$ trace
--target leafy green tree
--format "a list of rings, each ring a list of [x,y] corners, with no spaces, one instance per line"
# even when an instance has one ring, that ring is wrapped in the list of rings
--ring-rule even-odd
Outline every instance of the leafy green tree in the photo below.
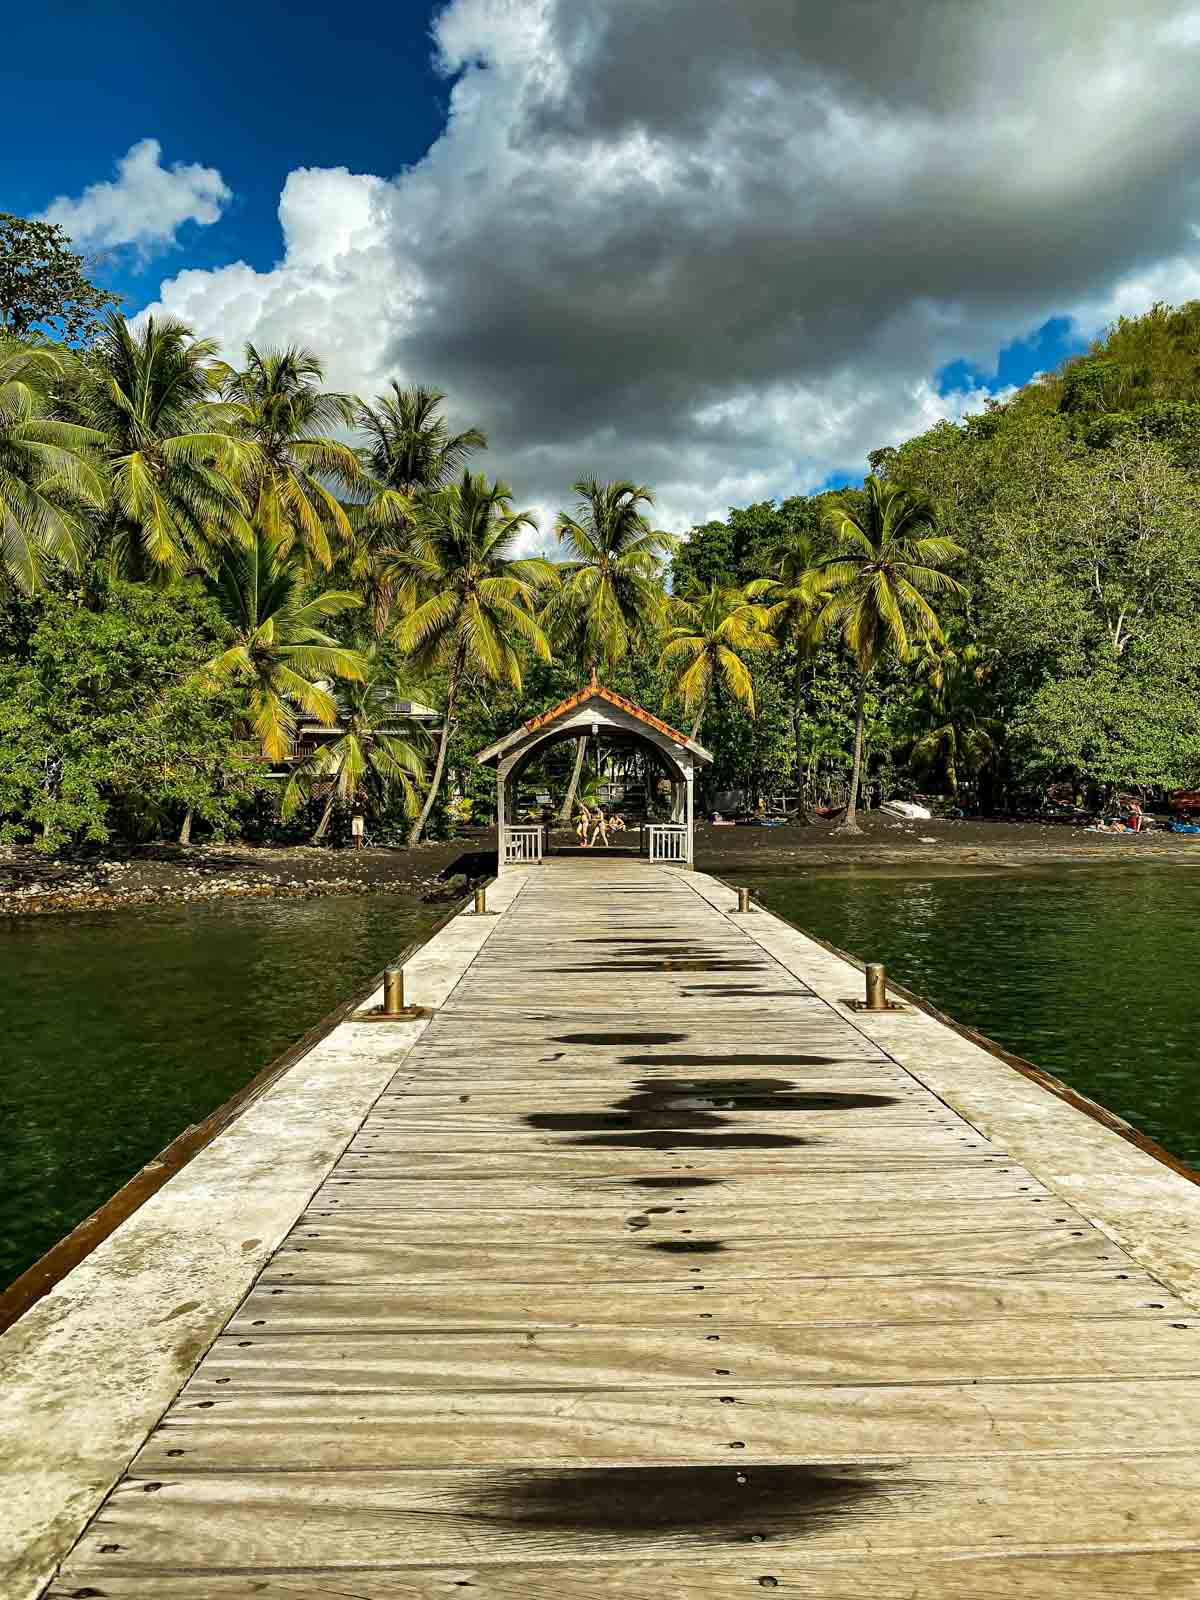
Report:
[[[1085,425],[1088,417],[1110,412],[1133,411],[1157,401],[1200,403],[1200,301],[1191,301],[1178,308],[1159,302],[1139,317],[1120,317],[1085,355],[1071,358],[1041,388],[1043,402],[1077,418]]]
[[[821,632],[837,631],[855,660],[859,671],[850,791],[842,832],[859,833],[855,812],[862,769],[864,714],[867,680],[885,651],[890,651],[902,662],[910,661],[915,646],[927,638],[942,642],[943,630],[929,595],[965,595],[965,588],[941,569],[946,562],[964,553],[958,545],[935,532],[935,511],[930,501],[872,475],[867,477],[861,506],[839,497],[826,507],[825,524],[834,546],[832,554],[818,563],[813,573],[813,586],[826,592],[817,622]]]
[[[1094,653],[1122,655],[1138,632],[1170,614],[1194,615],[1200,596],[1200,481],[1177,467],[1167,446],[1131,434],[1115,440],[1110,450],[1075,452],[1060,463],[1050,492],[1043,494],[1035,509],[1028,508],[1015,483],[997,497],[991,521],[991,549],[980,582],[996,626],[1015,655],[1036,651],[1042,661],[1078,667]]]
[[[5,843],[33,836],[39,849],[50,853],[87,841],[106,842],[132,811],[162,816],[196,813],[219,831],[230,822],[235,806],[262,782],[262,764],[235,734],[232,699],[197,682],[196,668],[225,631],[220,617],[194,581],[183,581],[169,593],[96,575],[89,578],[87,600],[78,586],[47,590],[31,607],[29,635],[0,659],[0,840]]]
[[[120,297],[94,285],[84,276],[85,258],[70,249],[70,240],[61,226],[0,212],[0,337],[22,338],[37,329],[67,344],[89,337],[106,309],[120,305]]]
[[[253,510],[253,522],[284,556],[298,545],[308,560],[327,571],[333,563],[333,547],[352,540],[351,522],[334,489],[353,494],[365,480],[357,452],[329,431],[354,422],[357,404],[351,396],[322,390],[323,365],[312,352],[296,347],[260,351],[252,344],[246,344],[243,370],[228,372],[221,389],[233,430],[245,446],[242,455],[243,490]]]
[[[581,499],[574,513],[559,512],[554,533],[569,555],[559,568],[560,582],[553,590],[540,620],[557,647],[588,674],[615,667],[634,643],[646,645],[662,624],[665,600],[661,579],[661,558],[676,542],[668,535],[652,529],[642,508],[654,504],[650,489],[623,479],[601,484],[596,478],[583,478],[572,487]],[[570,820],[587,740],[576,741],[575,765],[558,815],[561,823]]]
[[[768,630],[768,610],[748,599],[744,590],[736,588],[714,588],[692,598],[674,597],[670,608],[671,620],[661,654],[669,673],[669,692],[695,714],[690,737],[699,740],[713,687],[718,681],[753,717],[755,710],[754,682],[748,657],[776,648],[776,640]]]
[[[759,502],[744,508],[730,507],[725,523],[715,520],[693,529],[686,540],[679,544],[673,565],[672,586],[675,593],[702,591],[715,587],[738,587],[767,572],[770,552],[800,527],[816,529],[819,523],[819,501],[796,495],[776,506],[772,501]]]
[[[328,726],[336,722],[337,704],[325,681],[338,678],[364,680],[367,670],[363,655],[324,632],[324,621],[360,607],[360,597],[348,592],[328,591],[306,598],[297,564],[280,555],[273,540],[260,529],[249,546],[227,548],[211,581],[212,591],[232,633],[232,642],[206,662],[200,677],[205,683],[234,686],[241,692],[244,717],[266,758],[279,763],[292,752],[300,711]]]
[[[1200,653],[1195,625],[1173,620],[1134,640],[1124,658],[1098,657],[1085,672],[1047,678],[1019,705],[1010,730],[1024,776],[1044,782],[1057,778],[1085,776],[1110,789],[1129,787],[1194,788],[1200,785]]]
[[[702,592],[710,588],[737,585],[739,562],[734,533],[727,523],[714,519],[706,523],[692,528],[675,553],[671,571],[671,586],[674,592]]]
[[[429,739],[421,724],[395,710],[403,691],[392,659],[376,639],[363,644],[364,677],[360,681],[342,680],[333,686],[338,737],[320,746],[296,767],[285,790],[281,811],[285,821],[322,788],[327,800],[311,842],[319,843],[326,833],[336,801],[353,810],[365,797],[382,813],[398,789],[408,816],[415,815],[418,808],[418,784],[423,780]]]
[[[114,569],[168,580],[191,568],[211,568],[215,551],[231,539],[251,542],[247,502],[236,483],[250,462],[248,449],[222,428],[212,409],[216,379],[213,341],[196,339],[178,320],[150,318],[136,331],[120,316],[110,312],[96,340],[76,400],[82,422],[104,436],[112,499],[107,516],[108,556]]]
[[[704,745],[714,756],[713,765],[703,775],[703,789],[708,792],[730,789],[743,789],[756,805],[766,792],[783,790],[793,769],[793,732],[788,715],[790,698],[790,673],[774,671],[782,652],[760,657],[753,665],[755,716],[748,716],[742,704],[716,686],[709,702],[704,725]]]
[[[47,558],[75,572],[81,568],[89,538],[88,514],[106,504],[106,484],[94,458],[102,436],[94,431],[50,416],[49,391],[73,365],[69,354],[57,348],[8,340],[0,341],[0,579],[29,594],[38,589]]]
[[[807,676],[819,649],[821,638],[819,622],[823,589],[815,570],[822,548],[819,535],[809,527],[794,525],[770,545],[765,554],[774,575],[750,582],[746,596],[767,607],[767,627],[781,643],[789,646],[794,658],[792,708],[794,766],[801,792],[800,814],[807,821],[800,776],[803,766],[802,724]]]
[[[551,564],[541,559],[518,559],[516,546],[523,531],[537,526],[530,511],[513,511],[510,486],[464,470],[461,479],[429,496],[407,549],[397,552],[398,602],[403,616],[395,631],[396,642],[421,677],[444,672],[446,687],[441,731],[433,774],[422,808],[409,833],[410,846],[419,843],[441,790],[459,693],[467,675],[521,689],[523,646],[547,660],[551,649],[535,613],[538,590],[555,580]]]

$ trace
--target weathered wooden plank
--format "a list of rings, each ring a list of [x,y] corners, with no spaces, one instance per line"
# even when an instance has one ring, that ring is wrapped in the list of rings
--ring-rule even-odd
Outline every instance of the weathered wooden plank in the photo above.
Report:
[[[481,1243],[440,1243],[388,1238],[386,1229],[372,1218],[357,1226],[349,1214],[289,1236],[264,1270],[261,1281],[272,1284],[297,1279],[313,1282],[388,1282],[477,1281],[486,1277],[533,1283],[662,1277],[665,1270],[688,1274],[705,1283],[731,1278],[825,1276],[834,1264],[840,1276],[891,1276],[915,1273],[1003,1273],[1089,1270],[1127,1260],[1117,1246],[1094,1231],[1054,1227],[971,1232],[944,1238],[903,1235],[808,1241],[699,1238],[687,1241],[648,1241],[636,1236],[610,1246],[496,1241]]]
[[[836,1057],[831,1053],[810,1051],[811,1061],[800,1061],[796,1055],[732,1052],[703,1057],[693,1054],[656,1064],[648,1054],[632,1064],[598,1056],[589,1061],[568,1053],[501,1057],[498,1052],[473,1050],[469,1055],[441,1053],[409,1059],[382,1098],[381,1105],[417,1092],[430,1095],[479,1094],[490,1091],[504,1093],[600,1091],[626,1093],[672,1087],[681,1080],[737,1079],[749,1083],[789,1082],[804,1091],[922,1094],[913,1079],[866,1058]]]
[[[827,1554],[931,1556],[944,1552],[1077,1551],[1197,1545],[1195,1509],[1200,1491],[1200,1458],[1193,1454],[1126,1457],[984,1457],[824,1466],[794,1462],[772,1468],[747,1461],[691,1468],[589,1470],[580,1462],[560,1471],[369,1471],[135,1475],[121,1485],[81,1542],[65,1576],[146,1565],[171,1568],[338,1567],[355,1596],[370,1566],[469,1562],[470,1569],[522,1561],[602,1564],[674,1555],[755,1557],[744,1569],[751,1594],[751,1573],[772,1573],[786,1557],[800,1563]],[[653,1592],[671,1593],[669,1581]]]
[[[637,1208],[581,1205],[515,1210],[486,1206],[491,1194],[475,1190],[481,1204],[447,1210],[444,1195],[433,1186],[420,1186],[409,1207],[357,1201],[362,1191],[384,1186],[367,1183],[347,1186],[348,1198],[322,1191],[297,1226],[301,1232],[322,1227],[335,1216],[385,1230],[389,1238],[456,1240],[614,1241],[635,1236],[644,1241],[704,1237],[749,1240],[907,1234],[940,1234],[1015,1229],[1076,1215],[1058,1202],[1050,1213],[1038,1211],[1038,1197],[1023,1196],[1001,1201],[926,1204],[906,1208],[825,1204],[737,1208],[709,1203],[703,1191],[684,1197],[685,1204],[658,1204],[644,1192]]]
[[[886,1112],[890,1119],[923,1124],[930,1120],[965,1129],[971,1126],[947,1108],[937,1108],[915,1084],[882,1083],[878,1075],[800,1083],[765,1076],[757,1082],[727,1076],[665,1081],[645,1089],[637,1079],[597,1092],[594,1083],[556,1083],[548,1093],[544,1085],[528,1085],[516,1092],[478,1083],[466,1085],[460,1077],[438,1094],[428,1090],[417,1074],[406,1091],[384,1094],[371,1112],[371,1132],[399,1119],[414,1126],[433,1118],[502,1129],[508,1119],[528,1117],[550,1109],[557,1113],[584,1114],[698,1112],[716,1112],[738,1117],[777,1118],[812,1116],[823,1121],[853,1117],[860,1121],[865,1111]]]
[[[712,1387],[715,1362],[743,1389],[749,1384],[900,1384],[1094,1378],[1200,1375],[1200,1317],[1177,1321],[1160,1311],[1153,1320],[1043,1318],[1024,1321],[822,1327],[766,1326],[721,1329],[716,1339],[696,1329],[450,1334],[443,1332],[404,1336],[293,1334],[285,1332],[269,1307],[247,1332],[238,1330],[218,1339],[182,1398],[201,1398],[222,1392],[347,1391],[536,1388]]]
[[[185,1391],[146,1445],[134,1464],[141,1474],[189,1470],[309,1468],[340,1472],[357,1469],[471,1465],[604,1466],[623,1463],[840,1462],[919,1456],[1088,1453],[1125,1455],[1185,1448],[1178,1420],[1200,1405],[1198,1379],[1001,1384],[739,1388],[717,1353],[711,1391],[456,1391],[290,1394],[234,1393],[218,1398]]]
[[[589,1213],[613,1206],[629,1212],[664,1203],[726,1208],[762,1205],[775,1210],[792,1205],[831,1206],[845,1212],[876,1205],[904,1220],[904,1231],[909,1231],[909,1216],[935,1204],[965,1208],[1015,1197],[1042,1197],[1042,1205],[1055,1198],[1023,1168],[999,1164],[899,1166],[865,1171],[790,1171],[785,1173],[744,1170],[741,1165],[720,1175],[707,1177],[698,1185],[679,1186],[671,1175],[495,1176],[482,1183],[480,1178],[422,1174],[369,1177],[361,1165],[341,1169],[322,1186],[317,1199],[340,1206],[424,1204],[432,1208],[484,1206],[576,1207]]]
[[[707,1284],[701,1293],[693,1279],[675,1276],[656,1281],[592,1279],[572,1286],[507,1284],[495,1279],[463,1284],[312,1285],[283,1280],[254,1288],[228,1326],[244,1336],[269,1312],[276,1331],[329,1333],[400,1332],[418,1329],[454,1329],[688,1326],[711,1332],[766,1323],[824,1324],[929,1322],[1067,1315],[1155,1315],[1163,1309],[1188,1318],[1190,1309],[1138,1268],[1059,1275],[967,1276],[955,1274],[896,1277],[735,1279]]]
[[[467,1591],[481,1600],[646,1600],[667,1594],[675,1600],[745,1600],[763,1588],[777,1588],[802,1600],[1013,1600],[1018,1595],[1040,1600],[1183,1600],[1200,1595],[1200,1553],[1193,1549],[1053,1553],[815,1557],[809,1552],[782,1551],[778,1540],[723,1560],[693,1559],[684,1554],[628,1564],[607,1561],[582,1567],[556,1563],[494,1566],[470,1564],[384,1571],[332,1568],[302,1572],[203,1573],[114,1574],[112,1566],[76,1570],[69,1584],[54,1584],[46,1600],[68,1600],[100,1583],[110,1600],[262,1600],[457,1600]]]
[[[385,1145],[414,1134],[477,1133],[507,1142],[509,1135],[548,1134],[556,1138],[578,1133],[666,1128],[683,1130],[738,1127],[826,1138],[860,1136],[864,1141],[878,1130],[907,1129],[911,1143],[913,1131],[949,1134],[976,1145],[988,1142],[962,1118],[933,1110],[914,1096],[891,1095],[878,1084],[872,1091],[830,1090],[775,1097],[767,1093],[757,1105],[747,1096],[742,1103],[696,1094],[652,1093],[629,1086],[627,1093],[617,1088],[606,1101],[578,1104],[572,1095],[532,1090],[519,1105],[499,1109],[479,1104],[469,1095],[446,1095],[442,1104],[413,1105],[398,1095],[379,1105],[358,1139]]]
[[[752,1112],[678,1109],[635,1113],[613,1108],[577,1111],[551,1094],[530,1100],[525,1114],[494,1115],[456,1104],[433,1111],[407,1112],[401,1100],[381,1109],[357,1135],[350,1149],[369,1152],[406,1151],[416,1141],[442,1140],[454,1148],[525,1147],[558,1148],[574,1139],[605,1135],[657,1134],[777,1136],[782,1148],[786,1139],[822,1148],[865,1147],[911,1150],[917,1143],[934,1150],[989,1149],[988,1141],[965,1122],[887,1103],[860,1110],[814,1109]]]
[[[598,1119],[588,1119],[588,1127],[563,1126],[558,1132],[513,1126],[503,1132],[459,1132],[449,1123],[442,1132],[407,1132],[402,1119],[393,1130],[379,1118],[365,1143],[361,1136],[354,1142],[353,1153],[371,1159],[391,1153],[447,1152],[515,1155],[567,1151],[582,1147],[573,1141],[591,1140],[599,1148],[628,1148],[618,1140],[634,1141],[633,1149],[757,1148],[741,1141],[778,1139],[778,1148],[834,1154],[876,1151],[885,1155],[911,1156],[915,1148],[941,1158],[992,1149],[982,1135],[968,1135],[932,1122],[915,1137],[911,1126],[885,1124],[830,1127],[814,1120],[799,1131],[796,1120],[777,1119],[772,1128],[746,1126],[742,1129],[733,1117],[717,1128],[696,1130],[685,1128],[644,1129],[598,1124]]]
[[[666,1079],[665,1088],[694,1081],[702,1090],[708,1080],[751,1082],[767,1078],[777,1087],[813,1092],[821,1084],[853,1091],[867,1088],[887,1093],[895,1087],[917,1096],[932,1110],[940,1106],[912,1076],[886,1060],[847,1048],[844,1041],[793,1030],[776,1041],[754,1036],[724,1043],[707,1036],[691,1036],[662,1047],[631,1043],[584,1053],[570,1032],[529,1044],[522,1050],[511,1049],[513,1034],[506,1029],[504,1039],[475,1031],[460,1045],[415,1053],[404,1064],[411,1084],[398,1087],[403,1094],[451,1092],[447,1078],[463,1092],[503,1092],[506,1082],[518,1074],[522,1083],[566,1089],[573,1084],[587,1095],[610,1095],[619,1084],[630,1084],[630,1092],[640,1081]],[[651,1082],[652,1092],[662,1092],[657,1081]]]
[[[528,1151],[504,1148],[473,1151],[434,1149],[377,1154],[364,1152],[344,1156],[332,1170],[335,1178],[390,1179],[437,1176],[448,1178],[526,1175],[532,1180],[573,1176],[642,1178],[677,1174],[718,1178],[784,1172],[818,1179],[833,1174],[985,1168],[1012,1162],[1003,1151],[926,1151],[922,1142],[895,1152],[860,1149],[827,1150],[817,1144],[764,1148],[712,1137],[705,1145],[679,1146],[674,1140],[665,1151],[650,1146],[568,1145]]]

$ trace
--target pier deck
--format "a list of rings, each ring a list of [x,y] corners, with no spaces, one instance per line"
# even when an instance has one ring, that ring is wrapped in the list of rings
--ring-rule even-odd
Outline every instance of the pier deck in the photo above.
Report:
[[[938,1077],[974,1070],[957,1035],[936,1060],[923,1043],[941,1026],[921,1013],[857,1020],[837,1001],[860,985],[844,964],[766,915],[731,916],[733,894],[710,879],[633,862],[582,861],[533,869],[231,1318],[85,1531],[48,1594],[128,1600],[423,1600],[467,1593],[495,1600],[730,1600],[772,1587],[814,1600],[998,1600],[1018,1593],[1047,1600],[1200,1594],[1200,1318],[1183,1256],[1169,1288],[1169,1195],[1192,1217],[1188,1183],[1001,1064],[996,1087],[954,1092]],[[1085,1199],[1111,1146],[1116,1188],[1140,1184],[1138,1205],[1160,1212],[1168,1243],[1130,1255]],[[1005,1095],[1004,1073],[1020,1086],[1022,1159],[999,1143],[987,1095]],[[1075,1119],[1081,1140],[1059,1173],[1028,1158]],[[335,1038],[378,1037],[388,1025],[345,1024]]]

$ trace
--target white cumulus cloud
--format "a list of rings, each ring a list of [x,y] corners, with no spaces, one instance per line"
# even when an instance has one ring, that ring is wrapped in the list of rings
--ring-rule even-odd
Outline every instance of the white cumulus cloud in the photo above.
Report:
[[[986,373],[1003,347],[1055,315],[1076,315],[1086,330],[1146,295],[1177,299],[1198,291],[1195,223],[1200,220],[1200,98],[1195,94],[1194,4],[1144,0],[1132,19],[1125,0],[1009,0],[1003,8],[943,0],[843,0],[835,7],[766,0],[715,6],[672,0],[451,0],[434,23],[436,58],[454,80],[446,129],[423,157],[394,178],[336,170],[293,170],[280,200],[284,255],[269,272],[239,263],[164,281],[158,303],[237,354],[242,343],[302,342],[325,356],[331,383],[369,395],[393,377],[447,390],[456,422],[483,425],[492,442],[486,468],[514,482],[519,503],[553,512],[581,474],[634,477],[657,490],[662,525],[680,529],[742,501],[812,489],[833,472],[861,472],[867,451],[982,403],[983,393],[939,395],[935,373],[959,357]]]
[[[216,223],[233,194],[216,169],[195,164],[176,163],[164,168],[160,142],[149,137],[134,144],[116,164],[116,178],[91,184],[76,198],[60,196],[44,211],[42,220],[61,225],[76,244],[86,249],[132,246],[145,255],[172,244],[181,225],[189,221],[204,225]]]

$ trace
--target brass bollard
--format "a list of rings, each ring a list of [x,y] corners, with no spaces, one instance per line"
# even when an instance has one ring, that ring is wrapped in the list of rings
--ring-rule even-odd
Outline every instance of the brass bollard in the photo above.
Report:
[[[749,914],[751,909],[750,901],[751,897],[749,887],[740,887],[738,890],[738,905],[737,909],[739,914]]]
[[[404,974],[402,966],[390,965],[385,969],[384,980],[384,991],[383,1014],[387,1016],[399,1016],[405,1012],[404,982]]]
[[[474,890],[474,914],[479,915],[485,915],[487,911],[486,900],[486,888],[481,887]]]
[[[886,995],[886,974],[884,964],[868,963],[865,970],[866,984],[866,997],[864,1009],[868,1011],[885,1011],[890,1009]]]

